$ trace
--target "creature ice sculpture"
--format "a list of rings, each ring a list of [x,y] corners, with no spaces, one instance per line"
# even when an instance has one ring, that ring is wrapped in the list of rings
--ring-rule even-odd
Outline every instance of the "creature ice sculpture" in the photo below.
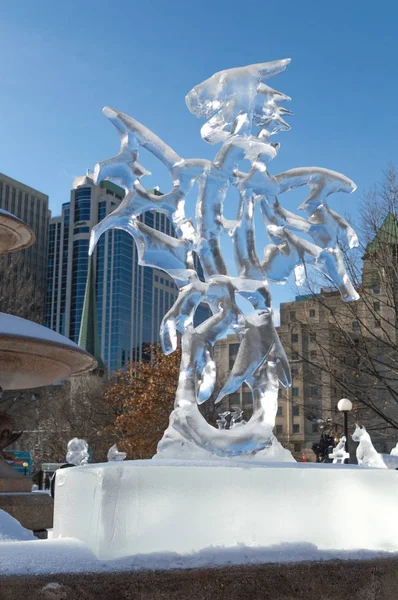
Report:
[[[333,459],[333,464],[344,464],[345,460],[350,458],[349,457],[349,453],[345,450],[346,441],[346,437],[342,436],[331,454],[329,454],[329,458]]]
[[[398,442],[397,445],[391,450],[390,455],[394,456],[398,456]]]
[[[86,441],[82,439],[74,438],[68,442],[67,449],[66,462],[72,465],[81,466],[87,464],[89,458],[88,445]]]
[[[284,283],[293,272],[297,282],[304,283],[307,262],[326,275],[339,290],[344,301],[352,301],[358,298],[345,269],[338,242],[346,242],[350,248],[358,245],[357,236],[348,223],[328,206],[328,197],[335,192],[351,193],[357,188],[350,179],[334,171],[316,167],[296,168],[271,176],[267,165],[276,157],[280,144],[271,142],[271,136],[290,128],[283,118],[291,112],[279,106],[291,98],[265,85],[267,79],[284,71],[291,60],[287,59],[221,71],[192,89],[185,99],[189,110],[206,121],[201,130],[202,139],[211,144],[222,144],[213,161],[182,158],[150,130],[127,115],[106,107],[104,113],[116,128],[122,142],[119,155],[95,165],[95,182],[109,179],[124,187],[127,195],[119,207],[93,229],[90,247],[92,253],[100,235],[110,228],[119,228],[130,233],[137,243],[140,264],[164,270],[173,277],[179,289],[178,299],[162,321],[160,336],[165,354],[173,352],[181,334],[182,356],[179,382],[170,424],[158,447],[157,457],[190,457],[205,458],[251,456],[292,460],[290,453],[284,451],[272,434],[275,421],[279,385],[291,386],[290,368],[273,323],[269,282]],[[246,425],[229,429],[211,427],[201,415],[197,405],[208,400],[213,392],[216,378],[214,344],[229,331],[234,331],[241,343],[234,366],[217,398],[216,403],[245,383],[251,388],[253,400],[253,415]],[[139,180],[149,172],[138,162],[140,147],[149,151],[167,167],[173,183],[172,190],[161,196],[148,192]],[[304,185],[309,187],[309,195],[300,206],[306,217],[284,210],[279,201],[279,195]],[[157,231],[142,222],[139,215],[150,210],[164,213],[174,225],[175,237]],[[255,244],[255,214],[258,210],[262,216],[270,242],[265,246],[263,258],[257,256]],[[237,276],[231,276],[221,252],[220,237],[226,233],[231,237],[237,271]],[[235,220],[229,220],[224,217],[224,206],[230,186],[236,186],[240,197]],[[195,183],[197,187],[196,213],[193,220],[185,214],[185,200]],[[193,324],[195,311],[200,303],[207,303],[213,315],[196,328]],[[251,303],[253,311],[244,315],[235,301],[238,294]],[[199,257],[206,281],[200,280],[194,266],[194,252]],[[244,158],[251,162],[249,172],[241,171]]]
[[[356,424],[354,433],[352,435],[352,440],[359,443],[359,444],[356,450],[356,455],[358,463],[361,466],[387,469],[387,467],[381,456],[374,447],[369,434],[364,426],[360,426]]]
[[[119,452],[116,444],[109,449],[109,450],[107,454],[107,461],[110,462],[116,462],[125,460],[127,455],[125,452]]]

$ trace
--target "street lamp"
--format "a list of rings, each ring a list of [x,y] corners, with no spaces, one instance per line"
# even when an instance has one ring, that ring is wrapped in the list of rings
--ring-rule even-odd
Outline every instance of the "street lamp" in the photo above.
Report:
[[[348,412],[352,411],[353,406],[351,401],[346,398],[342,398],[338,403],[337,407],[340,412],[343,412],[344,418],[344,434],[346,439],[345,444],[345,450],[349,455],[348,438]],[[347,465],[349,462],[349,458],[347,458]]]
[[[29,465],[28,462],[23,462],[23,465],[22,465],[24,469],[24,475],[27,476],[27,470]]]

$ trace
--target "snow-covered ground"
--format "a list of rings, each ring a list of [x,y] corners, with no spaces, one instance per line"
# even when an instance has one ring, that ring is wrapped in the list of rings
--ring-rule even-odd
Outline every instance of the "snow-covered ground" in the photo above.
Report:
[[[217,547],[205,549],[197,553],[183,556],[175,553],[136,555],[113,561],[98,560],[84,544],[74,539],[65,539],[59,540],[49,539],[47,540],[0,542],[0,575],[47,574],[66,573],[103,572],[143,570],[160,570],[215,567],[247,564],[248,565],[270,563],[286,563],[308,561],[333,560],[367,560],[386,557],[398,557],[398,553],[361,551],[353,552],[321,551],[311,544],[291,545],[287,544],[270,547],[265,549],[240,546],[230,549]]]

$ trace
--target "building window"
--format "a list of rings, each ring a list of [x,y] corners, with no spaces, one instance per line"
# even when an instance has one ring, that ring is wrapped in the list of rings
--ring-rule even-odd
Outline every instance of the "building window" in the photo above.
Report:
[[[295,404],[294,404],[292,408],[292,413],[294,417],[297,416],[299,416],[299,406]]]
[[[294,452],[297,452],[295,453],[301,452],[301,444],[297,443],[295,443],[294,446]]]
[[[276,434],[278,435],[283,433],[283,426],[281,425],[276,425]]]
[[[300,424],[293,424],[293,434],[301,433],[300,432]]]
[[[311,386],[310,391],[312,397],[319,397],[319,388],[316,386]]]
[[[297,343],[299,341],[299,337],[297,333],[292,333],[291,336],[291,342],[293,343]]]
[[[376,312],[380,312],[380,302],[374,302],[373,305],[373,307]]]
[[[229,395],[229,400],[231,407],[240,405],[240,394],[238,393],[234,393]]]
[[[299,360],[299,356],[298,352],[293,352],[292,355],[292,360]]]
[[[299,388],[297,387],[293,387],[292,390],[292,396],[294,397],[298,397],[299,395]]]
[[[242,394],[242,405],[246,407],[251,405],[252,403],[252,392],[250,391],[243,391]]]
[[[281,406],[278,406],[277,412],[277,416],[279,417],[283,416],[282,406],[281,408]]]
[[[91,192],[91,187],[85,187],[76,190],[75,195],[74,221],[76,223],[80,221],[89,221],[90,219]]]
[[[309,312],[309,316],[310,318],[314,318],[316,314],[315,311],[315,309],[310,309]]]
[[[229,367],[230,371],[233,368],[235,361],[237,355],[239,350],[239,344],[235,343],[229,345]]]
[[[283,394],[283,388],[279,388],[278,391],[278,398],[282,398]]]
[[[296,313],[295,311],[291,311],[290,314],[290,319],[291,321],[295,321],[296,319]]]
[[[317,357],[317,351],[313,350],[310,353],[311,360],[312,359],[316,359]]]
[[[315,423],[313,423],[312,426],[312,433],[317,433],[319,432],[318,425]]]
[[[360,328],[359,322],[357,321],[353,321],[352,324],[352,329],[355,331],[359,330]]]
[[[377,276],[375,277],[374,278],[372,284],[371,283],[373,293],[378,294],[380,291],[380,280],[378,276]]]
[[[310,332],[309,337],[310,342],[316,342],[316,333],[311,333]]]
[[[374,324],[375,328],[379,328],[381,327],[381,323],[380,319],[375,319]]]

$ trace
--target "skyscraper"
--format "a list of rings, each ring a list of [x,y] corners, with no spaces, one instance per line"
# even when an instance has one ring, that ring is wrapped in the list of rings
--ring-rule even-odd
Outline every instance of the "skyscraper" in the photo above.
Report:
[[[164,314],[171,308],[179,292],[174,282],[166,273],[152,268],[139,266],[137,249],[133,239],[128,233],[120,230],[108,230],[100,239],[92,260],[89,279],[89,240],[92,227],[115,209],[123,199],[124,190],[108,181],[95,185],[90,175],[75,179],[69,203],[63,204],[61,216],[51,219],[46,306],[46,326],[65,335],[77,343],[81,334],[80,342],[87,343],[89,337],[91,348],[97,347],[103,362],[109,370],[115,370],[131,360],[141,360],[145,344],[158,342],[160,324]],[[173,236],[173,226],[162,213],[146,212],[140,218],[148,225]],[[200,307],[198,318],[205,318],[209,313],[205,307]],[[85,313],[81,330],[84,305]],[[94,321],[92,316],[95,311],[96,317]]]
[[[20,182],[0,173],[0,208],[6,210],[15,215],[29,225],[36,235],[36,242],[29,248],[20,252],[16,263],[17,277],[28,276],[32,279],[35,296],[35,311],[38,318],[43,316],[47,268],[47,257],[49,222],[51,214],[48,208],[48,196]],[[20,283],[23,285],[23,278]]]

